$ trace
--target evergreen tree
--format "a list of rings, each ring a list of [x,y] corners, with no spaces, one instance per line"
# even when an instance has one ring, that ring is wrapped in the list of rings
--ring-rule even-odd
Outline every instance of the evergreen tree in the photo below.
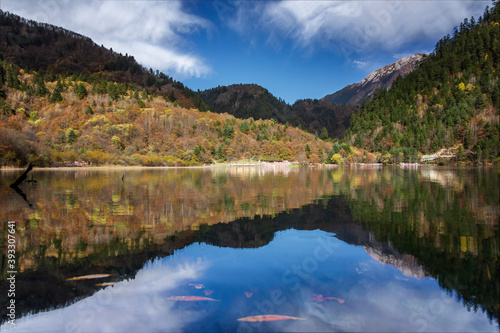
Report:
[[[50,103],[54,103],[61,102],[63,99],[61,92],[62,92],[62,85],[60,81],[58,81],[50,97]]]
[[[113,83],[109,82],[107,86],[107,92],[109,96],[113,101],[117,101],[119,99],[120,95],[118,87],[116,84],[117,83]]]
[[[169,96],[170,97],[168,97],[171,102],[175,102],[176,100],[175,94],[174,90],[171,90]]]
[[[89,115],[93,115],[94,113],[94,112],[90,105],[88,106],[87,107],[85,111],[85,114]]]
[[[72,129],[71,129],[68,134],[67,141],[67,142],[71,144],[72,143],[76,140],[77,136],[74,130]]]
[[[10,66],[7,66],[5,75],[6,75],[7,86],[11,88],[18,89],[19,89],[20,83],[18,77],[19,73],[19,69],[12,65],[8,65]]]
[[[87,97],[88,93],[84,83],[82,82],[80,82],[77,86],[75,92],[77,96],[80,100],[86,97]]]
[[[45,84],[44,78],[44,74],[42,73],[36,73],[34,76],[33,80],[36,87],[35,90],[36,95],[42,97],[47,95],[51,93],[50,92],[47,88]]]
[[[320,134],[320,139],[325,140],[327,140],[329,138],[328,129],[327,131],[326,127],[323,127]]]
[[[306,156],[309,160],[311,154],[311,150],[308,144],[306,144],[305,149]]]

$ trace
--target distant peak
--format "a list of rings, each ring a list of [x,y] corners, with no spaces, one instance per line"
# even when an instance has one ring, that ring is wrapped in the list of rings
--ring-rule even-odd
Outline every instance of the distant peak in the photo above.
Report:
[[[417,68],[426,54],[418,53],[417,54],[403,58],[391,64],[374,71],[364,78],[361,82],[349,85],[341,90],[329,95],[323,97],[323,100],[334,103],[347,104],[359,104],[364,99],[372,95],[375,90],[379,88],[384,88],[389,89],[396,78],[400,76],[405,76]]]
[[[360,82],[356,85],[361,86],[370,83],[378,82],[395,72],[403,70],[406,73],[402,74],[403,76],[414,70],[419,64],[426,54],[417,53],[417,54],[403,58],[389,65],[383,67],[371,73],[367,76]],[[409,66],[411,68],[405,68]]]

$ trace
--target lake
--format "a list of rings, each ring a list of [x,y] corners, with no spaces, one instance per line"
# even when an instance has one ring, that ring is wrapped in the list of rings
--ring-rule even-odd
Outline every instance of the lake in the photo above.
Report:
[[[500,307],[499,262],[499,170],[494,168],[451,169],[427,166],[408,169],[398,167],[306,167],[270,165],[266,167],[242,166],[183,169],[90,169],[32,170],[36,184],[23,183],[17,191],[8,187],[23,171],[0,170],[1,236],[2,256],[0,290],[1,332],[253,332],[257,331],[458,332],[498,332]],[[9,233],[15,237],[15,267],[8,262]]]

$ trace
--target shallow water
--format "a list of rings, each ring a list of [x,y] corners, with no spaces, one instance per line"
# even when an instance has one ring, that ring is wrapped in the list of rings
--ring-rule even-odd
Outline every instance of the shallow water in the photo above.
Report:
[[[200,169],[68,170],[34,170],[35,185],[22,184],[20,194],[7,187],[20,172],[0,172],[0,199],[6,208],[0,214],[2,221],[16,221],[16,326],[9,325],[6,309],[2,313],[2,330],[23,331],[115,332],[220,331],[498,331],[498,244],[499,190],[497,169],[452,170],[426,167],[413,170],[394,168],[371,169],[254,167],[229,167]],[[277,315],[293,317],[287,320],[267,322],[245,322],[237,319],[261,315]],[[5,257],[2,261],[1,294],[8,295],[7,268]],[[112,274],[99,279],[66,281],[70,278],[90,274]],[[183,296],[208,297],[186,302]],[[112,286],[95,286],[102,282],[118,282]],[[8,303],[1,301],[4,310]]]

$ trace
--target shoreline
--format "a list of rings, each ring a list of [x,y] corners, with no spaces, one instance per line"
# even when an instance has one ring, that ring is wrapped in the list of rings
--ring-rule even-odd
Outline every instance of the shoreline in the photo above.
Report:
[[[403,164],[362,163],[344,164],[325,164],[317,163],[301,164],[298,162],[257,162],[251,163],[240,161],[239,162],[227,163],[210,164],[194,166],[148,166],[136,165],[132,166],[120,165],[79,166],[43,167],[33,167],[33,170],[57,170],[64,171],[87,170],[131,170],[148,169],[152,170],[157,169],[198,169],[211,168],[234,167],[299,167],[303,166],[312,167],[324,167],[331,168],[344,167],[379,168],[387,166],[407,168],[453,166],[458,167],[488,167],[495,166],[495,164],[490,163],[482,165],[454,164],[445,165],[421,163]],[[26,169],[26,167],[0,167],[0,172],[5,171],[21,171]]]
[[[113,169],[117,170],[124,169],[122,170],[145,169],[194,169],[207,168],[230,167],[240,167],[244,166],[253,167],[280,166],[300,166],[299,162],[257,162],[249,163],[245,161],[237,161],[239,162],[222,163],[201,165],[189,166],[151,166],[135,165],[131,166],[123,165],[110,165],[88,166],[73,166],[33,167],[33,170],[98,170]],[[25,170],[27,167],[0,167],[0,171],[21,170]],[[306,164],[303,166],[312,166],[316,164]],[[328,166],[328,163],[323,165]]]

